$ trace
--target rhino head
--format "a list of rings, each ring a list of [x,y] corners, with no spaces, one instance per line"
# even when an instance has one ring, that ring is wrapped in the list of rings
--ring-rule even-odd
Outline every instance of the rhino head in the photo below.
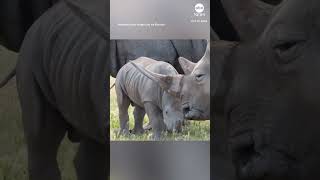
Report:
[[[182,106],[184,114],[186,119],[203,120],[210,119],[210,45],[208,42],[207,48],[205,54],[198,63],[194,63],[182,57],[179,58],[179,62],[186,75],[184,76],[181,84],[181,88],[179,93],[181,98]]]
[[[162,104],[163,116],[164,122],[168,130],[172,130],[179,131],[181,130],[181,126],[183,119],[184,121],[184,116],[182,112],[181,104],[179,99],[168,92],[166,91],[164,91],[164,93],[162,97]]]
[[[171,78],[172,76],[155,73],[148,70],[138,65],[133,62],[131,62],[134,67],[136,68],[143,74],[155,82],[159,84],[159,85],[164,91],[162,97],[162,110],[164,122],[168,130],[175,130],[180,131],[180,129],[183,119],[184,121],[184,116],[182,112],[181,103],[179,96],[180,83],[182,78],[182,75],[178,75],[174,76],[176,78]]]

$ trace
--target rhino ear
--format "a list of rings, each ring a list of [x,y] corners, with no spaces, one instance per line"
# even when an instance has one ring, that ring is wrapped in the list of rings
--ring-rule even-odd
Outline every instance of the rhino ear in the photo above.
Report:
[[[170,76],[172,75],[165,75],[152,72],[138,65],[133,62],[130,62],[133,66],[139,70],[139,71],[150,79],[159,84],[161,88],[162,88],[169,93],[175,96],[179,96],[180,92],[181,85],[182,79],[183,76],[178,74],[179,75]]]
[[[196,63],[194,63],[183,57],[179,57],[178,59],[179,63],[183,70],[186,75],[188,74],[192,74],[191,73],[196,65]]]
[[[274,7],[270,4],[264,2],[260,0],[223,0],[221,2],[226,12],[228,17],[239,35],[241,40],[251,40],[257,37],[262,32],[266,25],[269,19]],[[269,1],[271,0],[264,0]]]

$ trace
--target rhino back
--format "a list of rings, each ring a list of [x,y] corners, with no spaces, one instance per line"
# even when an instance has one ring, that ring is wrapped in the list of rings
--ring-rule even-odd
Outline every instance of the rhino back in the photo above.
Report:
[[[32,26],[27,35],[23,45],[18,64],[19,69],[28,68],[31,70],[47,101],[58,110],[69,124],[83,134],[100,141],[107,142],[107,125],[106,116],[108,107],[106,90],[107,90],[106,78],[109,74],[107,64],[107,42],[99,36],[84,22],[76,16],[73,13],[63,2],[60,2],[46,13]],[[30,55],[33,51],[37,51],[37,54]]]
[[[120,86],[122,91],[131,99],[132,103],[143,107],[144,102],[152,102],[156,105],[161,109],[163,91],[159,85],[147,77],[143,74],[130,63],[125,64],[119,71],[117,76],[116,85]],[[156,73],[165,74],[170,75],[177,74],[177,71],[169,64],[165,62],[159,61],[144,57],[142,57],[132,61],[140,66],[144,67],[146,69]]]

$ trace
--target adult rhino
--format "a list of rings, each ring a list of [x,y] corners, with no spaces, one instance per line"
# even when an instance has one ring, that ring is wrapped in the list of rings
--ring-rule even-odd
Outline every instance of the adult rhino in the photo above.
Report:
[[[223,89],[221,98],[224,105],[224,110],[227,138],[232,155],[233,163],[236,170],[236,179],[271,180],[287,180],[320,179],[320,173],[318,169],[320,163],[320,147],[319,114],[320,110],[319,79],[320,64],[317,58],[319,54],[319,35],[318,30],[320,26],[320,2],[316,0],[306,2],[299,0],[292,0],[284,1],[276,7],[261,1],[253,0],[240,1],[234,0],[222,0],[224,7],[232,23],[240,36],[241,42],[230,47],[224,48],[230,50],[226,57],[219,88]]]

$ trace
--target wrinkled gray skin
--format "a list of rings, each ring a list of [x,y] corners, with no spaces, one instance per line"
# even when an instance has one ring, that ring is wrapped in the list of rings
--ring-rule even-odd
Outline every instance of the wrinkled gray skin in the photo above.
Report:
[[[232,162],[231,153],[229,146],[228,139],[228,127],[227,118],[225,115],[226,91],[227,92],[226,88],[227,84],[224,82],[229,79],[224,73],[228,70],[226,62],[230,54],[238,44],[234,42],[229,42],[221,40],[211,42],[211,56],[212,66],[211,71],[213,77],[211,83],[211,102],[212,106],[211,115],[213,126],[212,130],[213,132],[213,138],[211,141],[212,144],[211,149],[211,158],[212,156],[211,170],[217,179],[222,180],[236,180],[236,174],[234,166]]]
[[[225,93],[224,84],[221,82],[223,78],[222,74],[225,64],[226,59],[230,52],[237,43],[223,41],[219,39],[212,29],[211,35],[210,50],[211,72],[210,95],[211,107],[210,116],[212,124],[211,128],[211,132],[213,132],[213,137],[211,140],[210,153],[211,151],[211,165],[210,163],[211,172],[210,176],[214,179],[221,180],[235,180],[235,169],[232,162],[231,158],[231,154],[230,150],[228,146],[228,139],[226,131],[227,126],[226,122],[226,118],[224,115],[224,97],[223,99]]]
[[[166,129],[173,130],[181,124],[184,119],[179,99],[169,92],[160,84],[144,75],[140,70],[141,67],[155,73],[166,75],[176,75],[178,74],[174,67],[168,63],[151,59],[146,57],[141,57],[128,63],[121,68],[118,73],[116,79],[116,91],[119,110],[120,128],[122,133],[128,133],[128,108],[131,103],[134,107],[134,118],[135,120],[134,133],[143,133],[143,118],[146,113],[149,118],[154,134],[153,133],[154,139],[159,140],[162,131]]]
[[[242,37],[239,45],[234,46],[227,57],[220,87],[225,87],[224,99],[225,113],[229,146],[232,152],[232,159],[237,172],[237,179],[246,180],[294,180],[319,179],[320,153],[319,114],[320,110],[319,81],[319,58],[320,1],[312,0],[307,2],[300,0],[292,0],[284,1],[277,7],[271,7],[260,2],[248,0],[240,2],[236,0],[224,0],[223,2],[230,18]],[[243,21],[250,18],[252,21]]]
[[[85,10],[75,4],[67,4],[63,1],[54,6],[36,21],[27,33],[21,48],[16,68],[17,87],[21,106],[23,124],[28,155],[29,180],[60,180],[61,178],[57,162],[57,154],[60,143],[64,136],[68,133],[69,139],[75,142],[81,142],[74,161],[78,180],[84,180],[92,179],[103,180],[108,178],[109,149],[107,145],[109,140],[107,113],[109,106],[107,94],[108,85],[106,79],[109,75],[108,60],[107,62],[109,44],[107,42],[108,36],[106,27],[98,17]],[[93,9],[105,12],[104,8],[108,8],[103,1],[90,1],[91,5],[98,5]]]

